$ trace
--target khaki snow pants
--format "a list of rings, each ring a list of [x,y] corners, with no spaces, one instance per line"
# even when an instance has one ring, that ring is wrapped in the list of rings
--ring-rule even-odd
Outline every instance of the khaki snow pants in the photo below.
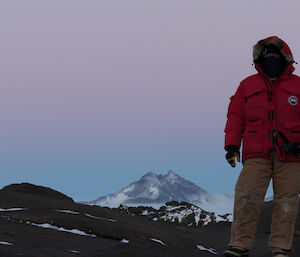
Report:
[[[235,196],[233,220],[231,228],[231,239],[228,246],[234,246],[242,248],[250,249],[253,244],[261,207],[264,201],[264,197],[271,179],[273,180],[274,202],[274,207],[272,217],[271,233],[269,237],[269,247],[290,250],[292,246],[294,231],[298,208],[300,187],[300,162],[278,162],[277,151],[272,151],[272,159],[256,158],[250,158],[244,161],[243,167],[240,174],[235,187]]]

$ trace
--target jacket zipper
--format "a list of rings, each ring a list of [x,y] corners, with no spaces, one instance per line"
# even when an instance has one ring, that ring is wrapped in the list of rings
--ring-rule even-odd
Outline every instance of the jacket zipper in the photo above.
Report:
[[[273,98],[272,86],[269,81],[265,80],[264,80],[267,87],[268,101],[268,102],[272,102]],[[275,147],[275,143],[277,142],[277,131],[273,129],[273,124],[272,125],[272,129],[271,127],[272,135],[272,149],[276,148]],[[274,111],[272,107],[272,120],[269,120],[273,123],[274,117]],[[269,115],[271,116],[268,112],[268,117]],[[272,103],[271,105],[273,106]]]

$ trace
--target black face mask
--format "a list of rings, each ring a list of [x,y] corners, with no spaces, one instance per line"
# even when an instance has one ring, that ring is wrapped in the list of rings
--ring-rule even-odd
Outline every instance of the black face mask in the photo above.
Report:
[[[265,73],[271,78],[279,77],[284,70],[285,66],[284,60],[281,57],[269,56],[270,57],[262,58],[262,68]]]

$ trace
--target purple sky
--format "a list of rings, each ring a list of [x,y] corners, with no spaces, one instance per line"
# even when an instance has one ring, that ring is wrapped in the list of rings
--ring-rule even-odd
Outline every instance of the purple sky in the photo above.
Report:
[[[284,7],[281,1],[266,2],[258,1],[156,1],[32,1],[1,2],[0,15],[1,45],[0,50],[0,77],[1,85],[0,104],[1,130],[0,165],[1,179],[0,186],[23,181],[52,187],[65,193],[77,200],[90,200],[118,190],[150,171],[157,173],[165,173],[170,169],[181,176],[194,182],[208,191],[232,193],[241,165],[234,169],[230,168],[224,157],[224,129],[229,98],[235,91],[240,81],[255,72],[252,66],[252,47],[258,40],[276,34],[290,45],[296,61],[300,61],[299,11],[300,2],[294,0]]]

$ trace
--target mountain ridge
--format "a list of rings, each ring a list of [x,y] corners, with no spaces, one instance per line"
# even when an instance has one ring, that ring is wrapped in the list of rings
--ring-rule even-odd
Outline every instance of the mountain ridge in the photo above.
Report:
[[[121,204],[163,204],[169,201],[180,201],[198,203],[211,203],[216,202],[214,195],[208,192],[194,183],[183,178],[171,170],[170,170],[164,175],[160,174],[156,174],[152,171],[148,172],[138,180],[131,183],[117,192],[102,196],[92,201],[83,203],[112,207],[117,207]]]

